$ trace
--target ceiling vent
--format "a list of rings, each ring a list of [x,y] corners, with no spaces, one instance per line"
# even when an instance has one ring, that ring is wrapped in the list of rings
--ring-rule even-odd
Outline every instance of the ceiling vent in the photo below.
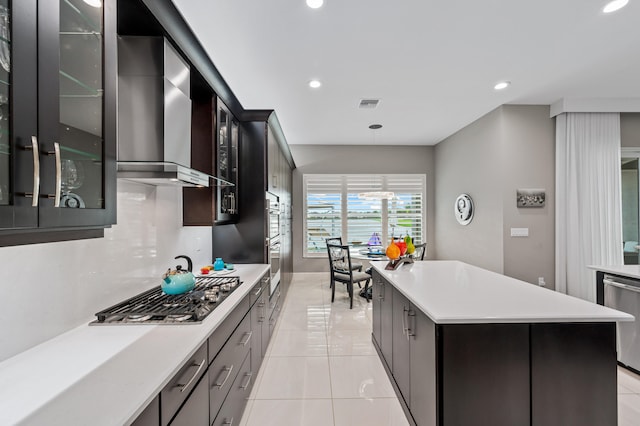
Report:
[[[373,109],[377,107],[380,101],[379,99],[361,99],[359,103],[359,108],[362,109]]]

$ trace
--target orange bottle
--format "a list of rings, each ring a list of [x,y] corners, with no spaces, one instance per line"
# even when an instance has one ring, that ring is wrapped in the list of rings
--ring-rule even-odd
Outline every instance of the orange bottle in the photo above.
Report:
[[[390,243],[386,250],[385,254],[389,259],[394,260],[398,259],[400,257],[400,253],[401,251],[397,244],[395,243],[394,238],[392,238]]]

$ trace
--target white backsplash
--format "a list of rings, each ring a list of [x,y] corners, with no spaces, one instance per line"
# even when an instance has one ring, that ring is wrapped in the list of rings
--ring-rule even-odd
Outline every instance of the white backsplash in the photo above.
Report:
[[[212,227],[182,227],[182,189],[178,187],[155,187],[118,179],[118,224],[105,231],[105,238],[0,248],[0,261],[6,278],[0,286],[2,290],[2,300],[0,312],[0,361],[12,356],[75,327],[92,321],[96,312],[159,284],[162,273],[169,267],[174,267],[181,261],[186,269],[184,259],[174,260],[176,255],[188,255],[193,261],[195,269],[212,262]]]

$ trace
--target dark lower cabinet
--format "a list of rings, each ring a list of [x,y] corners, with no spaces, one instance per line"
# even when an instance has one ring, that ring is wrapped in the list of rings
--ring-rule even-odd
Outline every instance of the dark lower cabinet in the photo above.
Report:
[[[532,426],[595,425],[617,425],[617,374],[616,329],[615,323],[586,323],[582,324],[531,324],[531,359],[533,375],[531,384],[532,400]]]
[[[173,420],[170,424],[172,426],[209,426],[209,404],[208,381],[206,376],[200,379],[200,381]]]
[[[442,386],[441,393],[441,417],[444,424],[475,424],[480,418],[487,424],[498,426],[528,425],[530,420],[530,406],[529,335],[529,324],[448,324],[440,326],[441,350],[440,369]]]
[[[253,380],[254,373],[252,373],[250,356],[247,354],[233,383],[225,401],[212,424],[215,426],[229,426],[239,424],[242,414],[250,393]]]
[[[436,325],[425,314],[418,310],[412,310],[411,320],[410,365],[409,371],[414,372],[421,372],[421,378],[410,380],[410,399],[407,404],[411,407],[411,413],[417,425],[424,426],[434,426],[438,424],[436,413],[437,389],[436,372],[436,348],[433,344],[436,340]]]
[[[387,369],[409,422],[421,426],[476,425],[506,426],[519,425],[544,426],[617,426],[617,395],[616,332],[615,323],[435,323],[388,282],[374,272],[373,342]],[[391,321],[392,343],[392,360],[387,359],[383,349],[386,340],[383,298],[375,298],[393,292]],[[378,278],[384,282],[383,287],[377,282]]]
[[[201,377],[205,375],[208,363],[207,346],[206,341],[190,358],[160,393],[161,405],[161,424],[164,426],[170,424],[178,409],[189,396]]]
[[[160,399],[159,395],[154,398],[144,410],[136,419],[131,426],[158,426],[160,423]]]
[[[409,404],[410,400],[410,382],[411,378],[410,363],[410,340],[408,334],[408,316],[410,309],[410,304],[407,298],[398,292],[394,290],[393,298],[392,327],[392,373],[398,387],[406,403]]]
[[[211,418],[215,418],[224,402],[241,367],[242,363],[250,351],[251,343],[250,343],[254,333],[251,331],[250,316],[246,315],[209,367],[209,409]]]
[[[385,281],[374,270],[373,277],[372,292],[373,314],[373,335],[383,355],[383,360],[389,369],[392,369],[393,355],[393,342],[392,338],[393,334],[392,322],[393,304],[393,289],[390,285],[385,285]]]
[[[263,312],[264,310],[264,296],[257,297],[256,303],[252,307],[250,311],[250,317],[252,334],[251,345],[251,364],[252,368],[257,370],[260,366],[263,358],[262,341],[263,337],[262,330],[265,319]]]
[[[269,271],[263,277],[218,327],[205,343],[190,358],[159,394],[132,423],[136,426],[181,425],[187,426],[232,425],[238,424],[270,339],[270,332],[275,325],[282,301],[279,293],[274,293],[272,309],[269,309]]]

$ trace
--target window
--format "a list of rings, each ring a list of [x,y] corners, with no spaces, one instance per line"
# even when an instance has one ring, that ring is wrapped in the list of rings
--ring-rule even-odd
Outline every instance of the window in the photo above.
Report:
[[[326,255],[325,238],[341,235],[344,243],[366,246],[373,233],[379,233],[383,246],[387,245],[391,236],[400,237],[409,234],[417,244],[424,241],[424,225],[426,221],[424,210],[426,179],[425,175],[318,175],[314,174],[303,176],[304,194],[304,257],[321,257]],[[363,198],[358,195],[370,191],[390,191],[394,193],[393,199],[373,200]]]

